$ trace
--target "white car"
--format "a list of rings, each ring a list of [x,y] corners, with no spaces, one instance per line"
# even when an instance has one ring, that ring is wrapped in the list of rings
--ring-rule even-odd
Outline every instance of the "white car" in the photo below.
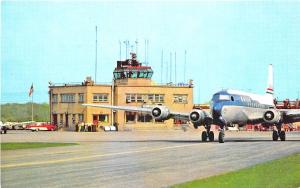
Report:
[[[4,123],[3,125],[2,121],[0,121],[0,128],[1,134],[6,134],[7,133],[7,129],[5,125],[4,127]]]

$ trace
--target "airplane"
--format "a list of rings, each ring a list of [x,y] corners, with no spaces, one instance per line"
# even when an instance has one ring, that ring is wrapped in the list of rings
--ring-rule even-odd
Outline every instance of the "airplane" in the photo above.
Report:
[[[115,110],[119,110],[150,113],[155,120],[166,120],[171,118],[176,119],[188,120],[193,123],[194,127],[196,129],[200,126],[204,126],[206,130],[202,132],[202,141],[214,141],[214,132],[210,130],[212,124],[220,126],[218,138],[219,143],[224,143],[225,129],[234,125],[237,124],[241,127],[247,124],[256,124],[260,123],[264,126],[270,127],[270,126],[274,127],[272,137],[273,141],[277,141],[280,137],[280,141],[286,141],[286,136],[285,131],[282,130],[282,125],[284,124],[296,122],[300,121],[300,109],[276,109],[274,102],[273,79],[273,65],[270,63],[268,73],[268,86],[264,95],[260,95],[231,89],[223,90],[213,94],[210,104],[210,113],[200,109],[194,109],[190,112],[182,113],[184,112],[175,112],[170,110],[167,106],[159,105],[150,108],[127,106],[116,106],[92,104],[82,104],[83,106],[87,106],[103,108],[107,108]]]

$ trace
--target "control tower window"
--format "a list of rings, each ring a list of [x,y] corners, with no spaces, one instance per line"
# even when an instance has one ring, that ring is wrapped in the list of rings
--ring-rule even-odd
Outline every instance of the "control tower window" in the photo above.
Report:
[[[144,72],[138,72],[137,75],[138,73],[138,78],[144,78]]]
[[[137,78],[137,72],[132,72],[131,77],[132,78]]]
[[[128,59],[124,61],[119,61],[117,62],[117,66],[115,69],[113,75],[115,80],[116,79],[122,79],[131,78],[135,79],[142,78],[151,78],[153,74],[153,71],[150,66],[144,66],[140,63],[139,62],[136,57],[136,54],[132,53],[132,59]]]
[[[146,78],[151,78],[153,74],[153,72],[148,72],[148,77]]]

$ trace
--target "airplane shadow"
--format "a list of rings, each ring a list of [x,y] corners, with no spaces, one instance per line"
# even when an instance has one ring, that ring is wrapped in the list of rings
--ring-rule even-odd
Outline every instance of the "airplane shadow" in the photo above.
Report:
[[[218,143],[218,141],[216,140],[213,142],[203,142],[200,140],[123,140],[125,141],[120,140],[116,141],[112,140],[113,141],[96,141],[97,142],[103,142],[120,143],[159,143],[163,142],[172,143],[200,143],[204,144],[211,143]],[[225,140],[225,143],[229,143],[238,142],[242,143],[245,142],[251,143],[256,142],[268,142],[281,143],[282,141],[265,140],[261,139],[252,140],[252,139],[235,139],[231,140]],[[300,142],[300,140],[287,140],[283,142]],[[86,141],[86,142],[90,142],[90,141]],[[91,142],[96,142],[94,141],[92,141]]]

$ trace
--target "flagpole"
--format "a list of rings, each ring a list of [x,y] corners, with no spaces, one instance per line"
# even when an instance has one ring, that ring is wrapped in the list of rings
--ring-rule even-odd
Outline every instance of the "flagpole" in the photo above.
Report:
[[[32,103],[31,101],[32,105],[32,122],[33,120],[33,92],[32,95]]]

